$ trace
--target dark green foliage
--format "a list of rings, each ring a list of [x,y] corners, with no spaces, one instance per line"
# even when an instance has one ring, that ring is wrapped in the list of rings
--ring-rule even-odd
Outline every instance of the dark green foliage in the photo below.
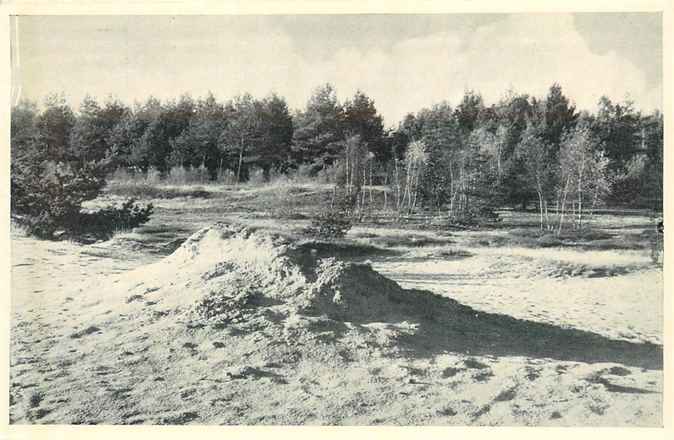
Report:
[[[332,239],[343,238],[351,228],[353,224],[353,219],[357,202],[357,195],[352,194],[350,195],[345,192],[340,192],[335,200],[332,201],[332,205],[326,209],[313,219],[310,226],[306,228],[304,232],[308,235],[320,239],[324,239],[328,240]]]
[[[247,181],[252,167],[256,167],[262,169],[264,180],[268,180],[272,170],[279,171],[287,171],[290,163],[293,122],[286,103],[284,99],[274,94],[262,100],[256,99],[247,93],[236,98],[226,106],[227,119],[219,138],[221,157],[226,168],[234,172],[237,182]]]
[[[316,89],[307,104],[306,110],[296,115],[294,119],[293,148],[293,158],[298,163],[308,163],[313,165],[312,170],[314,174],[323,168],[332,164],[339,158],[343,148],[344,132],[343,122],[344,118],[343,109],[337,99],[335,90],[329,83]]]
[[[656,112],[655,114],[645,117],[642,121],[642,139],[646,158],[639,196],[636,200],[641,207],[649,208],[655,211],[662,211],[663,207],[664,169],[663,154],[664,152],[663,147],[664,121],[662,113]]]
[[[44,144],[39,144],[16,155],[12,164],[11,208],[18,222],[26,227],[29,233],[42,237],[49,238],[56,230],[71,228],[76,225],[82,203],[95,198],[104,185],[104,172],[103,167],[87,163],[77,167],[63,162],[55,162],[44,160]]]
[[[81,135],[86,132],[86,124],[78,122],[74,125],[79,130],[75,136],[65,136],[66,132],[76,133],[71,120],[72,113],[62,100],[50,99],[44,112],[37,116],[35,106],[21,105],[12,121],[11,210],[14,220],[31,234],[44,238],[70,237],[77,238],[89,226],[96,226],[95,234],[104,228],[108,231],[146,222],[152,208],[141,208],[130,202],[125,203],[119,211],[112,208],[101,211],[101,218],[96,214],[85,214],[80,211],[84,202],[96,198],[105,184],[104,176],[110,171],[111,160],[100,157],[94,160],[92,150],[88,148],[74,148],[69,142],[74,138],[84,139]],[[93,113],[95,106],[92,100],[86,103]]]
[[[463,159],[463,146],[464,140],[454,112],[449,104],[445,102],[428,109],[423,110],[416,116],[416,123],[419,127],[423,142],[427,146],[428,158],[421,181],[420,190],[420,196],[427,205],[437,209],[449,202],[453,194],[452,179],[460,166]]]
[[[114,129],[128,113],[129,109],[119,101],[110,100],[101,107],[93,98],[87,96],[82,102],[78,116],[70,134],[69,150],[71,158],[87,162],[100,161],[111,155]]]
[[[384,185],[389,188],[386,209],[396,209],[399,215],[425,210],[448,214],[462,224],[489,218],[496,207],[524,208],[535,205],[542,211],[559,204],[564,188],[560,166],[563,139],[580,125],[591,127],[591,151],[608,159],[608,182],[601,194],[578,189],[578,198],[569,190],[567,204],[582,200],[583,209],[609,204],[662,210],[663,190],[663,114],[641,115],[630,102],[613,103],[607,98],[601,99],[596,114],[578,113],[558,84],[553,84],[543,99],[508,92],[502,100],[487,107],[479,93],[468,90],[455,108],[444,102],[405,116],[395,129],[386,130],[373,100],[361,90],[341,104],[332,85],[327,84],[315,90],[304,109],[291,115],[285,99],[273,94],[261,100],[245,94],[227,102],[218,102],[212,94],[197,100],[185,95],[175,101],[161,102],[153,97],[131,108],[111,98],[101,104],[87,97],[75,114],[60,95],[49,96],[40,112],[34,104],[21,103],[11,109],[12,214],[42,224],[40,234],[48,235],[61,227],[67,217],[74,217],[83,202],[95,198],[104,183],[104,175],[117,166],[135,174],[152,174],[167,180],[170,170],[198,170],[202,179],[223,182],[268,181],[273,176],[287,173],[299,178],[317,177],[346,189],[353,204],[344,213],[355,220],[376,212],[377,205],[370,197],[370,185]],[[409,146],[424,144],[424,157],[410,166]]]
[[[632,102],[614,103],[606,97],[602,97],[599,103],[599,108],[594,123],[593,130],[598,137],[607,156],[611,161],[611,169],[615,171],[624,170],[628,162],[641,148],[639,123],[641,116],[634,108]]]
[[[147,222],[152,212],[152,205],[142,207],[134,203],[133,199],[124,202],[120,208],[109,206],[96,212],[86,213],[81,211],[82,202],[96,198],[105,183],[103,176],[105,172],[103,167],[88,163],[76,168],[63,163],[46,162],[42,164],[31,166],[19,162],[14,164],[12,175],[12,212],[16,221],[26,229],[28,233],[43,238],[70,238],[76,240],[84,235],[90,235],[99,239],[109,238],[114,231],[129,229]]]
[[[328,212],[319,215],[317,218],[313,219],[311,225],[304,231],[308,235],[320,239],[332,239],[343,238],[352,227],[352,221],[350,217],[343,212]]]
[[[344,132],[351,136],[357,135],[367,150],[373,153],[375,158],[383,163],[390,158],[391,149],[387,149],[383,140],[384,132],[382,116],[378,115],[373,99],[372,100],[360,90],[355,93],[352,99],[348,100],[344,105]]]
[[[560,85],[556,83],[551,86],[547,97],[542,104],[543,110],[543,119],[544,129],[542,135],[543,140],[548,144],[555,146],[558,150],[564,131],[571,129],[575,124],[578,116],[575,111],[575,107],[571,105],[567,97],[563,95],[562,89]]]
[[[109,238],[113,232],[119,231],[130,230],[148,222],[153,211],[153,206],[151,203],[144,206],[137,204],[134,199],[128,199],[119,207],[113,205],[109,205],[95,212],[80,212],[77,218],[79,220],[69,228],[68,232],[76,237],[80,237],[86,235],[92,236],[98,239]]]
[[[470,133],[474,129],[475,129],[478,122],[478,118],[483,111],[484,107],[483,101],[481,95],[478,94],[471,90],[465,93],[462,101],[456,109],[455,112],[455,117],[459,126],[466,134]]]
[[[201,165],[205,166],[212,180],[216,178],[219,170],[223,168],[224,157],[221,144],[221,135],[227,122],[225,107],[217,103],[213,95],[209,95],[206,99],[199,100],[186,128],[176,137],[169,141],[171,149],[169,161],[171,165],[187,168],[191,167],[196,168]]]
[[[71,132],[75,124],[76,120],[75,116],[71,109],[66,103],[64,97],[56,95],[49,95],[45,101],[45,109],[41,113],[37,114],[37,109],[34,117],[36,120],[35,132],[32,137],[39,137],[44,146],[44,155],[46,160],[56,160],[60,158],[65,157],[69,148]],[[12,127],[13,149],[15,140],[14,138],[15,126]]]
[[[499,222],[500,218],[498,214],[490,204],[483,202],[477,202],[468,206],[451,217],[450,220],[449,226],[459,225],[460,226],[474,226],[487,225]]]
[[[170,164],[169,159],[171,151],[170,145],[170,140],[178,137],[187,126],[189,122],[186,116],[184,119],[178,119],[178,113],[173,109],[167,109],[160,114],[158,118],[152,121],[149,125],[141,138],[140,145],[146,159],[147,165],[155,168],[164,174],[169,168]]]
[[[287,171],[289,166],[289,160],[291,153],[291,146],[293,134],[293,121],[291,116],[285,99],[273,93],[272,95],[262,101],[262,107],[261,122],[259,126],[259,134],[257,137],[257,143],[255,147],[256,165],[262,168],[265,180],[269,180],[271,170],[282,172]]]

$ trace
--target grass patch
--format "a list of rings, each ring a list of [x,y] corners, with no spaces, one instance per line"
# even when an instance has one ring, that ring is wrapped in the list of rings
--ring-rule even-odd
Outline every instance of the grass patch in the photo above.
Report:
[[[473,369],[484,369],[489,368],[489,366],[475,359],[471,358],[464,360],[464,364],[466,368]]]
[[[447,238],[437,238],[416,234],[405,234],[407,235],[391,236],[382,236],[370,238],[369,241],[374,244],[386,247],[416,247],[439,246],[447,245],[453,243],[453,241]]]
[[[586,229],[579,231],[564,231],[559,235],[553,232],[542,232],[537,228],[515,228],[502,235],[477,235],[471,241],[471,245],[490,247],[515,246],[530,248],[572,247],[584,250],[638,250],[647,248],[649,244],[649,238],[647,233],[636,234],[632,233],[614,234],[602,230],[592,229]]]
[[[461,249],[443,249],[432,254],[433,258],[452,259],[460,259],[472,257],[474,254],[468,251]]]
[[[170,199],[183,197],[192,198],[209,198],[213,197],[214,193],[200,186],[191,186],[169,187],[153,185],[148,183],[130,183],[112,182],[106,187],[105,192],[112,195],[131,197],[138,199]]]

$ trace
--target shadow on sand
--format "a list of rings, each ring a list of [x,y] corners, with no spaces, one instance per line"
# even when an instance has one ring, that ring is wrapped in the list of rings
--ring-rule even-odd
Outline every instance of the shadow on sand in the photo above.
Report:
[[[424,357],[445,352],[463,353],[472,355],[519,356],[591,363],[606,362],[647,369],[661,370],[663,366],[663,346],[647,343],[636,343],[611,339],[595,333],[514,318],[506,315],[480,312],[456,301],[427,291],[407,290],[397,317],[400,321],[413,319],[420,324],[418,330],[413,334],[400,335],[398,342],[406,355],[416,357]]]

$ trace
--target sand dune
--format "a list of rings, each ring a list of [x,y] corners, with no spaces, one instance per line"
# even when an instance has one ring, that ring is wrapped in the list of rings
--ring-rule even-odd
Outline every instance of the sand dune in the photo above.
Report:
[[[591,331],[560,326],[471,308],[436,292],[406,289],[368,266],[322,257],[307,244],[301,245],[276,234],[220,223],[197,232],[173,254],[150,265],[71,283],[55,291],[36,292],[13,301],[10,416],[13,423],[124,424],[465,424],[492,425],[660,425],[662,346],[651,343],[620,340]]]

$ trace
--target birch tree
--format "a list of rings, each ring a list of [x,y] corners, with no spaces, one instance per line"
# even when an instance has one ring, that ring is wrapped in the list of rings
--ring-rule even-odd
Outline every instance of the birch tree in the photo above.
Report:
[[[567,203],[571,202],[575,213],[574,224],[576,229],[581,229],[583,220],[583,209],[588,210],[587,202],[593,208],[608,188],[607,173],[608,161],[601,152],[597,152],[596,141],[588,125],[579,123],[575,128],[565,133],[562,138],[560,153],[560,171],[561,177],[559,190],[560,208],[558,234],[562,231]]]

